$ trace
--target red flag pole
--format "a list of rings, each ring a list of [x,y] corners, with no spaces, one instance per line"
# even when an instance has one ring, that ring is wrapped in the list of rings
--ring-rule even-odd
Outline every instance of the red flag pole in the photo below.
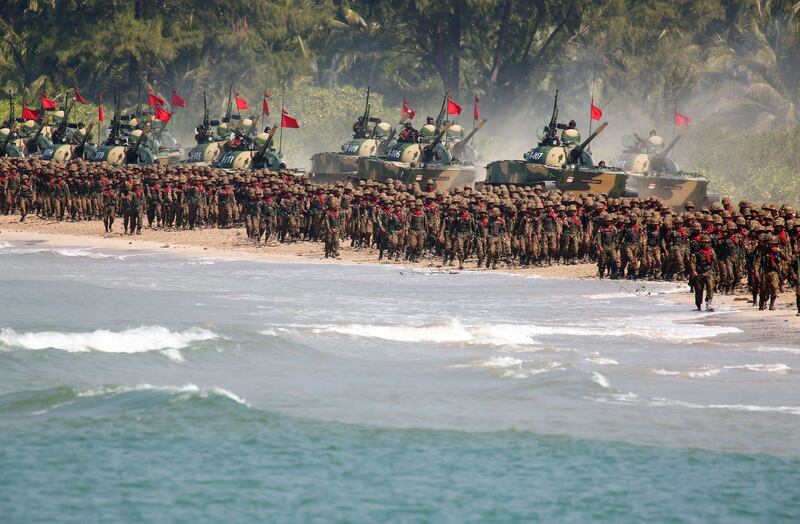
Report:
[[[589,115],[589,125],[588,136],[590,136],[592,132],[592,112],[594,105],[595,84],[596,72],[596,65],[594,66],[591,84],[591,99]],[[588,152],[591,153],[591,147],[590,144],[587,148]]]
[[[673,139],[674,140],[676,129],[676,124],[675,119],[676,121],[677,107],[677,96],[676,94],[674,98],[673,117],[672,140]]]
[[[594,105],[595,83],[596,71],[596,66],[593,72],[591,84],[591,99],[589,115],[589,136],[592,132],[592,108]]]
[[[285,109],[285,82],[282,87],[281,115],[281,121],[279,139],[279,155],[282,154],[282,145],[283,123],[283,116]]]

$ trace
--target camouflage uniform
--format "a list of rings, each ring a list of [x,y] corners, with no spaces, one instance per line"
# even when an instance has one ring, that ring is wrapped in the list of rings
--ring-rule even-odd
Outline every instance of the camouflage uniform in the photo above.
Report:
[[[696,308],[700,311],[705,291],[706,311],[714,311],[713,302],[713,295],[716,284],[714,269],[716,262],[716,255],[710,245],[710,240],[706,235],[701,242],[701,248],[696,251],[690,259],[691,263],[691,271],[693,280]]]

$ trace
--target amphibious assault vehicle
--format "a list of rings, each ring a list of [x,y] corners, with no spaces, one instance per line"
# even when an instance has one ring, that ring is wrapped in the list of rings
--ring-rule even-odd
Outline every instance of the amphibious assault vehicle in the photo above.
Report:
[[[54,160],[60,162],[66,162],[74,158],[91,158],[94,154],[95,148],[91,143],[93,123],[86,127],[78,123],[69,123],[69,117],[70,113],[75,104],[73,103],[71,107],[68,101],[64,110],[59,110],[54,113],[55,126],[53,128],[49,139],[42,152],[42,160]]]
[[[359,118],[353,127],[353,138],[343,144],[338,152],[326,152],[314,154],[311,158],[311,175],[317,183],[327,183],[341,181],[349,181],[357,178],[359,157],[372,157],[385,154],[388,146],[394,138],[396,131],[389,123],[383,121],[379,118],[371,116],[370,91],[369,86],[367,89],[364,113]]]
[[[453,155],[451,147],[453,143],[443,142],[447,133],[458,124],[444,123],[448,95],[446,94],[435,125],[427,124],[422,128],[418,139],[415,133],[401,133],[396,141],[389,145],[385,155],[378,157],[361,157],[358,161],[357,178],[362,179],[373,180],[382,182],[390,179],[397,180],[407,184],[417,183],[421,185],[431,183],[440,191],[447,191],[460,187],[474,187],[477,176],[476,167],[470,162],[462,160]],[[486,120],[482,120],[468,136],[459,141],[462,151],[466,150],[470,139],[484,126]]]
[[[196,145],[188,151],[186,163],[210,165],[219,163],[225,151],[225,146],[232,133],[231,124],[233,120],[241,122],[241,115],[231,115],[232,93],[229,93],[226,116],[221,119],[210,119],[205,92],[204,93],[204,111],[203,122],[196,129],[195,139]]]
[[[24,140],[20,138],[19,126],[11,123],[10,127],[4,127],[0,128],[0,157],[8,157],[23,158],[25,157],[24,148]]]
[[[141,125],[142,112],[140,103],[135,113],[126,115],[120,115],[119,99],[115,96],[115,108],[107,139],[95,149],[93,156],[88,156],[89,161],[106,162],[115,166],[130,164],[168,164],[178,162],[183,158],[181,151],[176,142],[165,129],[166,122],[156,131],[152,131],[153,121]],[[159,136],[165,143],[168,139],[171,145],[162,145],[159,140]]]
[[[493,162],[487,165],[487,175],[485,183],[491,185],[512,184],[526,186],[538,185],[548,189],[558,189],[580,195],[605,193],[609,196],[616,197],[626,196],[626,182],[628,175],[621,169],[596,166],[587,148],[590,143],[607,127],[607,121],[599,127],[582,143],[579,132],[572,126],[558,123],[558,91],[556,91],[551,121],[538,134],[539,144],[523,156],[523,160],[505,160]],[[563,130],[559,138],[557,130]]]
[[[275,171],[286,168],[285,157],[273,148],[274,136],[279,127],[275,125],[267,132],[258,133],[253,138],[246,134],[239,134],[240,130],[235,131],[233,140],[226,143],[224,153],[220,160],[213,165],[222,169],[238,170],[249,169],[257,170],[264,169]],[[244,119],[242,127],[247,127],[249,119]]]
[[[681,171],[674,160],[668,155],[684,134],[678,134],[665,148],[663,139],[652,131],[646,140],[635,134],[624,136],[622,140],[624,151],[612,161],[612,165],[627,172],[628,176],[626,185],[627,191],[640,197],[657,197],[672,207],[681,208],[689,201],[700,207],[719,201],[719,195],[708,192],[708,179],[700,174]]]

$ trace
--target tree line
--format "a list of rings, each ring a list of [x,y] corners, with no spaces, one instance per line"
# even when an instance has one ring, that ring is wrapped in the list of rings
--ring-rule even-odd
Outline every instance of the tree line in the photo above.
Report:
[[[276,86],[372,85],[374,90],[393,96],[426,97],[447,90],[464,100],[479,95],[487,111],[517,113],[519,108],[545,103],[556,86],[569,95],[585,97],[591,90],[605,104],[635,104],[654,114],[669,114],[674,106],[691,103],[739,118],[743,116],[759,127],[797,124],[800,87],[799,2],[762,0],[369,0],[204,0],[0,0],[0,86],[29,95],[44,85],[57,87],[78,85],[92,98],[116,88],[130,95],[141,80],[166,92],[173,87],[197,98],[204,89],[218,100],[225,97],[230,82],[251,95]]]

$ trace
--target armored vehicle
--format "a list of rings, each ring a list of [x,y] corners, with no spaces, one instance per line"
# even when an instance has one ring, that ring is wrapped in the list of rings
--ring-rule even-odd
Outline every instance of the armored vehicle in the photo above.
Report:
[[[352,180],[357,178],[358,164],[359,158],[372,156],[383,155],[396,134],[395,129],[388,123],[371,116],[370,91],[369,87],[367,88],[364,112],[353,126],[353,138],[343,144],[338,152],[315,153],[311,158],[311,175],[318,183],[326,183]]]
[[[24,142],[19,136],[19,125],[13,124],[9,127],[0,128],[0,157],[7,157],[24,158]]]
[[[455,124],[444,122],[447,99],[446,94],[435,126],[431,124],[424,125],[419,134],[406,122],[406,129],[398,136],[398,140],[390,144],[385,154],[378,157],[359,157],[357,178],[377,181],[398,180],[408,184],[418,183],[421,185],[431,183],[440,191],[447,191],[460,187],[474,187],[477,176],[476,168],[472,163],[461,160],[454,156],[450,148],[443,141],[447,133]],[[461,141],[464,149],[473,135],[484,125],[485,119],[473,131],[469,136]]]
[[[78,123],[69,123],[70,110],[75,106],[70,107],[69,101],[63,111],[59,110],[54,113],[55,125],[52,130],[48,145],[43,149],[42,156],[43,160],[53,160],[61,162],[65,162],[74,158],[93,158],[96,149],[91,143],[93,123],[87,128]]]
[[[702,175],[681,171],[674,160],[668,155],[683,135],[679,134],[664,148],[664,140],[653,131],[646,140],[635,134],[624,136],[622,140],[624,151],[612,161],[612,165],[627,172],[628,176],[626,187],[628,192],[643,197],[656,196],[672,207],[682,208],[688,200],[701,207],[719,200],[719,195],[708,193],[708,179]]]
[[[202,124],[197,126],[195,137],[196,145],[188,151],[187,158],[187,163],[210,165],[220,162],[224,153],[224,147],[231,133],[231,129],[230,124],[233,119],[240,120],[240,115],[231,115],[231,101],[229,93],[228,109],[225,116],[221,121],[218,119],[210,119],[207,105],[206,94],[204,91],[204,115]]]
[[[523,160],[510,160],[496,161],[487,165],[486,184],[495,185],[511,184],[526,186],[540,185],[546,189],[559,189],[563,191],[581,195],[589,193],[602,193],[615,197],[624,196],[627,174],[621,169],[596,166],[586,147],[608,126],[606,121],[583,142],[575,126],[558,123],[558,90],[555,96],[551,122],[538,133],[539,142],[537,146],[524,155]],[[557,130],[562,130],[560,137]]]
[[[12,94],[9,92],[7,96],[9,104],[9,112],[8,120],[0,124],[0,157],[10,157],[21,158],[25,157],[25,145],[24,134],[22,128],[22,119],[14,119],[14,102]],[[30,121],[31,126],[35,125],[34,121]]]
[[[268,131],[256,134],[252,139],[247,135],[240,135],[234,134],[234,141],[226,144],[228,148],[220,160],[215,166],[224,169],[236,170],[251,169],[255,170],[264,169],[275,171],[286,168],[285,157],[273,148],[274,136],[278,129],[277,124]],[[250,119],[246,119],[242,122],[246,125]]]

